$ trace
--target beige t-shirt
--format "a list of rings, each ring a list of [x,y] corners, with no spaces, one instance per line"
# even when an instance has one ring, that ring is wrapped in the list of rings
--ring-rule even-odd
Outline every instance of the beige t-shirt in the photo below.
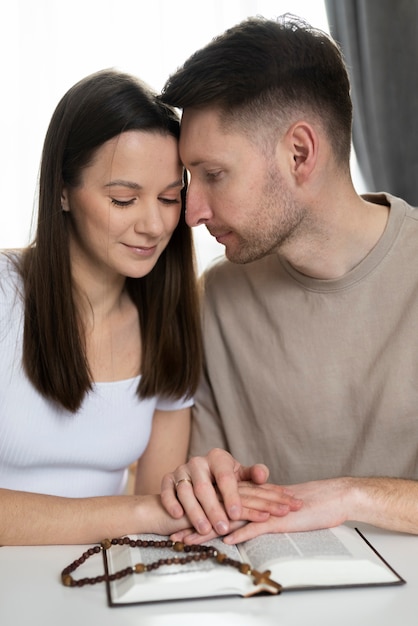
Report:
[[[390,204],[389,219],[384,233],[376,246],[360,264],[342,278],[334,280],[318,280],[301,275],[275,254],[243,266],[223,260],[208,270],[205,280],[204,332],[207,376],[196,394],[191,454],[203,454],[215,446],[226,448],[245,465],[263,461],[270,467],[272,482],[285,484],[344,475],[371,476],[392,476],[418,479],[418,211],[397,198],[382,194],[366,196],[368,200]]]

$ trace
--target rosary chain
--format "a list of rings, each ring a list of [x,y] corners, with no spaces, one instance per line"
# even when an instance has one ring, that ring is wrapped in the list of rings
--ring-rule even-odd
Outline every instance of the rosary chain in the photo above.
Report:
[[[134,540],[128,537],[105,539],[98,545],[88,549],[77,559],[65,568],[61,574],[61,579],[64,586],[79,587],[118,580],[132,574],[138,574],[148,571],[155,570],[164,565],[171,565],[175,564],[184,565],[193,561],[197,562],[213,558],[220,564],[227,565],[234,567],[244,574],[253,574],[251,567],[247,564],[230,558],[210,546],[200,545],[186,545],[182,542],[174,542],[170,540],[155,541],[151,540]],[[76,580],[71,576],[73,572],[92,556],[112,547],[114,545],[128,545],[132,548],[171,548],[176,553],[184,552],[186,556],[161,559],[147,565],[140,563],[125,568],[112,574],[104,574],[93,577],[87,577]]]

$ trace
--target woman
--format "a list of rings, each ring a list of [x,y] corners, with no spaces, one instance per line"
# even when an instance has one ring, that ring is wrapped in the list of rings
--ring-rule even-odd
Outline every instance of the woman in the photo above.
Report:
[[[187,519],[172,520],[162,509],[159,494],[162,475],[185,461],[189,434],[190,407],[199,376],[201,353],[198,309],[191,233],[184,220],[185,175],[178,156],[179,121],[173,109],[161,103],[147,87],[129,75],[107,69],[85,78],[70,89],[57,106],[47,132],[41,161],[38,222],[34,242],[27,249],[0,254],[0,475],[0,544],[90,543],[106,537],[141,532],[171,533],[187,526]],[[128,466],[137,461],[135,495],[124,495]]]

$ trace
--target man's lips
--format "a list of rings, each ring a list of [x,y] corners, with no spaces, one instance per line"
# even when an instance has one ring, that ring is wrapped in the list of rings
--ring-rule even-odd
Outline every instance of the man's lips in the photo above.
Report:
[[[227,238],[232,234],[232,231],[225,231],[220,233],[212,232],[211,231],[211,235],[215,237],[216,240],[220,243],[224,243]]]
[[[211,235],[218,240],[223,239],[228,236],[233,232],[230,230],[225,229],[221,230],[218,228],[210,228],[206,227]]]

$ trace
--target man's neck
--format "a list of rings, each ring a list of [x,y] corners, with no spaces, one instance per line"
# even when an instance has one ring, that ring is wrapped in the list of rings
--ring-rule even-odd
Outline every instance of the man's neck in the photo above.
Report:
[[[328,280],[340,278],[357,266],[370,252],[375,246],[381,237],[385,229],[388,217],[389,207],[385,205],[376,204],[357,197],[355,202],[343,207],[336,204],[331,213],[318,211],[311,223],[309,233],[305,232],[301,237],[287,243],[278,251],[298,272],[316,279]]]

